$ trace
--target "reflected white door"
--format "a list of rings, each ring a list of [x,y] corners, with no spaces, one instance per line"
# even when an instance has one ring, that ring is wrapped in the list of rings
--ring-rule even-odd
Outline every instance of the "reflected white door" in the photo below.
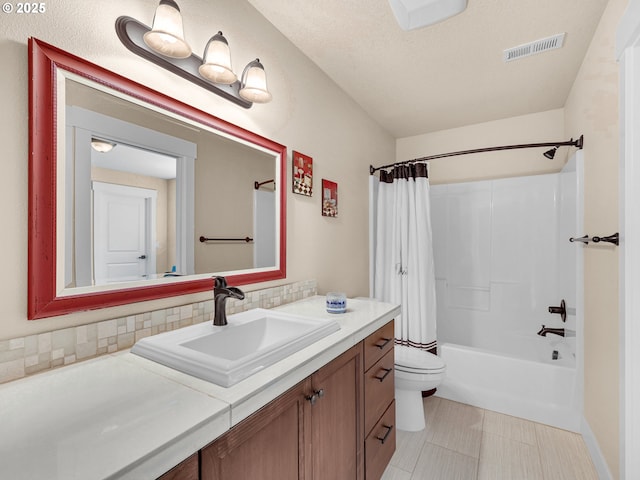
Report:
[[[153,190],[97,182],[93,182],[94,213],[93,217],[94,237],[94,273],[96,285],[139,280],[155,273],[155,255],[153,246],[155,245],[155,205],[157,192]]]

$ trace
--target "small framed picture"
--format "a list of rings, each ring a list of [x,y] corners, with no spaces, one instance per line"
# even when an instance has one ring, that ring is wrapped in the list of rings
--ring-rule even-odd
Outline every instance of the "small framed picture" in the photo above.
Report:
[[[337,191],[338,187],[337,183],[324,179],[322,179],[322,215],[330,217],[337,217],[338,213],[338,193]]]
[[[295,151],[293,151],[292,156],[293,161],[292,162],[293,193],[299,194],[307,196],[312,196],[312,165],[313,161],[311,157],[308,156]]]

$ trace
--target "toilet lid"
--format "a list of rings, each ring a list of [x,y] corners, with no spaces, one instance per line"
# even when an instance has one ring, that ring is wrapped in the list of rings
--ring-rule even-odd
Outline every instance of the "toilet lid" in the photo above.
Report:
[[[395,366],[397,370],[415,373],[427,372],[434,373],[443,371],[445,368],[445,363],[441,358],[429,352],[412,347],[401,345],[395,345]]]

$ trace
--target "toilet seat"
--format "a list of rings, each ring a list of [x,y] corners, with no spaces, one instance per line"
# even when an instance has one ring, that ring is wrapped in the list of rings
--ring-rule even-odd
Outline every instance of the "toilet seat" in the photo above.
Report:
[[[442,373],[445,369],[445,363],[441,358],[429,352],[412,347],[401,345],[395,345],[395,367],[396,371],[418,374],[435,374]]]

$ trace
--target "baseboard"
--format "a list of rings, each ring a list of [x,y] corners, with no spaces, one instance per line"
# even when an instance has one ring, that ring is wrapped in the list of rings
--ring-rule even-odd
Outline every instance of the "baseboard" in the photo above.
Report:
[[[586,419],[583,416],[581,426],[581,433],[588,449],[600,480],[613,480],[613,477],[600,448],[596,438]]]

